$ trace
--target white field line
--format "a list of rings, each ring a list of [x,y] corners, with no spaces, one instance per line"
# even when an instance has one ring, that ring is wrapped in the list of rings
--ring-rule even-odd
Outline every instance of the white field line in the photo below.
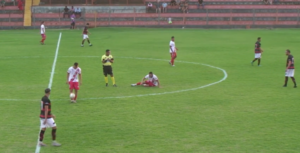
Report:
[[[226,71],[226,70],[223,69],[218,67],[206,64],[199,63],[195,62],[177,61],[175,62],[183,63],[199,65],[201,65],[209,67],[220,70],[223,72],[224,76],[221,80],[205,85],[193,88],[167,92],[157,93],[146,94],[138,95],[124,96],[106,97],[85,98],[81,98],[78,100],[83,100],[100,99],[104,99],[121,98],[130,98],[135,97],[152,96],[168,94],[178,93],[183,92],[196,90],[211,86],[222,82],[223,81],[227,79],[228,75]],[[146,58],[125,57],[124,57],[116,57],[119,58],[135,59],[146,60],[151,60],[164,61],[168,62],[169,60],[162,59]],[[90,58],[100,58],[100,56],[61,56],[58,58],[83,58],[81,57]],[[17,101],[21,99],[19,99],[0,99],[0,101]],[[66,100],[64,99],[53,99],[56,100]],[[29,99],[26,101],[36,101],[34,100],[29,100]],[[24,99],[23,100],[24,102]]]
[[[61,39],[62,33],[60,32],[57,44],[55,55],[52,67],[52,69],[49,82],[48,87],[49,88],[51,89],[54,75],[55,71],[56,64],[57,60],[58,53]],[[40,153],[41,146],[40,148],[39,143],[39,133],[38,136],[36,148],[35,153]],[[39,131],[40,133],[41,128]]]

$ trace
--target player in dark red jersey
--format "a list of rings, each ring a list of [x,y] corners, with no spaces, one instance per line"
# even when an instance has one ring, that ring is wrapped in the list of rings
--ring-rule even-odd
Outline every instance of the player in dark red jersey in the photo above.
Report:
[[[41,146],[45,146],[47,145],[43,143],[44,134],[45,132],[47,127],[51,127],[52,129],[52,141],[53,139],[52,145],[55,146],[60,146],[62,145],[57,142],[56,141],[56,131],[57,129],[56,124],[54,120],[55,116],[51,114],[51,102],[49,98],[50,94],[50,89],[48,88],[46,89],[45,90],[45,94],[42,98],[41,103],[41,110],[40,117],[41,129],[39,137],[39,145]]]
[[[89,44],[89,46],[93,46],[92,45],[90,42],[88,35],[89,34],[88,29],[89,24],[88,22],[84,28],[83,33],[83,38],[81,46],[82,48],[84,45],[85,40],[87,40]]]
[[[294,58],[291,54],[290,52],[291,52],[288,48],[286,51],[286,55],[288,56],[286,65],[285,80],[285,85],[284,83],[283,87],[287,87],[288,78],[289,76],[292,80],[294,84],[294,88],[295,88],[297,87],[296,82],[294,76]]]
[[[253,61],[251,62],[252,66],[253,64],[257,59],[258,61],[258,66],[260,66],[261,59],[261,55],[263,51],[261,48],[261,42],[260,44],[261,38],[259,37],[258,36],[257,41],[255,44],[255,57]]]

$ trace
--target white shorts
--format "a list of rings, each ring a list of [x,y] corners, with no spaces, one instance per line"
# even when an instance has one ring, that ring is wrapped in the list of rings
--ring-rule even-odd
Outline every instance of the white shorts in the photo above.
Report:
[[[259,58],[260,60],[261,57],[261,53],[255,53],[255,58]]]
[[[89,38],[88,35],[84,34],[83,35],[83,39],[85,39]]]
[[[45,128],[52,127],[50,128],[55,127],[56,127],[56,124],[53,118],[48,118],[46,124],[43,124],[43,123],[45,119],[40,119],[40,124],[41,122],[40,128]]]
[[[287,69],[286,73],[285,74],[286,77],[294,77],[294,69]]]

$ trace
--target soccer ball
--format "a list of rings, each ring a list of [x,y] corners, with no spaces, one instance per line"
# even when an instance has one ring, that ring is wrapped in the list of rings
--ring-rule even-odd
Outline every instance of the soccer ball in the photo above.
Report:
[[[73,93],[71,93],[70,96],[70,98],[75,98],[75,94]]]

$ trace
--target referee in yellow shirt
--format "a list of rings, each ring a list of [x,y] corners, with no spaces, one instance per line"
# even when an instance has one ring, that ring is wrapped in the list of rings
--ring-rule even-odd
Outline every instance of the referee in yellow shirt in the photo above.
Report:
[[[106,87],[108,86],[108,80],[107,75],[109,74],[111,77],[112,83],[113,81],[113,86],[116,87],[117,87],[116,83],[115,82],[114,76],[113,75],[112,66],[111,66],[114,61],[113,57],[110,53],[110,50],[108,49],[107,48],[106,52],[107,53],[102,56],[103,72],[105,77]]]

